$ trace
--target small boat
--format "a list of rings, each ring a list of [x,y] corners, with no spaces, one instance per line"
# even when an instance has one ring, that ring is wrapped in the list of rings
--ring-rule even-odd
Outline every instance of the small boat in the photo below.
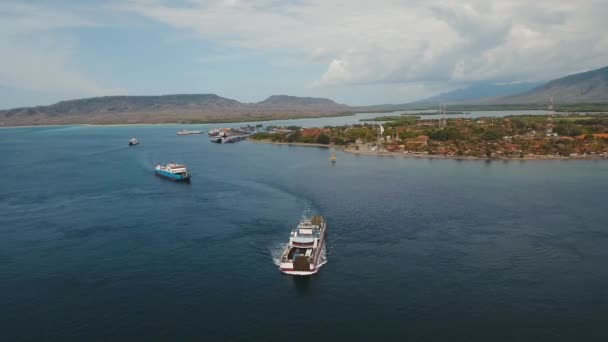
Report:
[[[331,153],[330,161],[334,164],[336,163],[336,158],[335,151],[332,146]]]
[[[297,226],[291,233],[288,245],[283,252],[280,264],[280,272],[292,275],[311,275],[316,273],[323,264],[324,244],[326,226],[326,222],[322,216],[309,216],[305,214]]]
[[[203,132],[204,131],[196,130],[191,130],[193,131],[183,129],[177,132],[177,135],[183,135],[198,134],[202,134]]]
[[[129,141],[128,145],[131,146],[138,145],[139,143],[139,141],[135,138],[131,138]]]
[[[222,131],[220,129],[214,128],[216,129],[212,129],[208,131],[208,135],[211,137],[216,136]]]
[[[163,166],[159,164],[155,168],[155,174],[162,177],[167,178],[174,181],[183,181],[190,182],[190,176],[185,166],[185,165],[173,163],[169,163]]]

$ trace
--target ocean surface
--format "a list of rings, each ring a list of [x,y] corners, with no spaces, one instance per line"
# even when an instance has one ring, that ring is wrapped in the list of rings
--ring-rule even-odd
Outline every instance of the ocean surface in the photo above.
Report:
[[[179,125],[99,127],[77,126],[0,129],[0,152],[3,170],[0,185],[0,333],[2,341],[186,340],[225,341],[608,341],[608,161],[462,161],[363,156],[338,152],[335,166],[329,162],[329,149],[244,142],[231,145],[212,145],[205,135],[176,136]],[[306,207],[325,216],[328,222],[327,263],[311,278],[281,275],[274,260]],[[157,162],[184,162],[192,173],[192,184],[178,184],[154,176],[153,168]],[[129,149],[127,140],[136,136],[142,143]]]
[[[245,124],[249,124],[254,125],[261,124],[265,126],[269,125],[286,126],[314,127],[335,126],[370,123],[374,122],[366,122],[362,120],[385,116],[410,115],[415,115],[420,113],[429,112],[429,110],[411,110],[407,111],[399,111],[380,113],[376,112],[368,113],[359,113],[352,115],[333,117],[293,119],[265,121],[261,121],[245,123],[228,123],[209,126],[234,127],[239,127]],[[476,111],[464,112],[460,114],[451,114],[447,115],[448,119],[461,118],[498,117],[513,115],[547,115],[547,111],[541,110],[505,110],[503,111]],[[426,119],[438,119],[444,116],[431,114],[429,115],[422,115],[421,118]],[[190,127],[195,126],[205,127],[209,125],[190,125]]]

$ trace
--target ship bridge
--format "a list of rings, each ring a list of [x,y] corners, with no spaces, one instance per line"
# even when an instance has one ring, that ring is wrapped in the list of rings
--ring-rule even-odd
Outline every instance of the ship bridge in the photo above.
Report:
[[[292,245],[300,247],[315,247],[315,242],[320,236],[320,231],[319,226],[313,224],[308,220],[303,220],[298,226],[291,234],[291,239]]]

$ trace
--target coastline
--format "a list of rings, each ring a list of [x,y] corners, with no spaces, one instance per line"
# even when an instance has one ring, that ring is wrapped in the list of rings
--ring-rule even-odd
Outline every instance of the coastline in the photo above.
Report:
[[[293,143],[287,142],[274,142],[266,139],[260,140],[247,139],[247,141],[255,143],[262,143],[278,145],[302,146],[311,147],[318,147],[329,148],[332,146],[328,144],[307,143],[291,142]]]
[[[91,126],[95,127],[102,126],[125,126],[148,125],[215,125],[228,124],[249,123],[271,121],[281,121],[292,120],[311,119],[334,118],[349,116],[354,116],[363,113],[386,113],[384,112],[369,112],[348,111],[344,112],[338,112],[327,115],[300,115],[284,117],[274,117],[270,116],[266,117],[237,117],[227,121],[226,120],[214,119],[203,120],[196,122],[158,122],[154,123],[136,122],[131,123],[127,122],[103,123],[89,123],[85,122],[73,123],[60,123],[22,124],[13,125],[0,123],[0,128],[18,128],[41,127],[64,126]]]
[[[418,154],[382,151],[380,152],[376,151],[354,150],[355,149],[341,148],[344,152],[361,155],[368,155],[383,156],[396,157],[409,158],[440,159],[465,160],[488,161],[508,161],[549,160],[558,160],[562,161],[567,160],[608,160],[608,158],[601,155],[590,155],[573,157],[548,155],[528,156],[520,158],[506,157],[482,158],[483,157],[467,156],[444,155]]]
[[[437,155],[425,154],[416,154],[410,153],[406,154],[398,152],[363,150],[357,150],[347,147],[334,145],[334,148],[338,149],[344,152],[358,155],[405,158],[428,159],[443,159],[458,160],[481,161],[545,161],[549,160],[554,161],[585,160],[608,160],[608,158],[601,155],[591,155],[571,157],[563,156],[540,155],[532,157],[528,156],[521,158],[499,157],[501,158],[484,158],[472,156]],[[308,143],[298,143],[274,142],[267,140],[256,140],[248,139],[249,142],[260,143],[264,143],[278,145],[286,145],[312,147],[319,147],[330,148],[331,145]]]
[[[593,155],[573,157],[542,155],[532,157],[528,156],[521,158],[504,157],[494,158],[486,158],[471,156],[438,155],[424,154],[414,154],[410,153],[406,154],[397,152],[390,152],[384,151],[380,152],[374,151],[364,151],[344,148],[343,151],[349,153],[361,155],[397,157],[406,158],[431,159],[471,160],[472,161],[524,161],[537,160],[541,161],[552,160],[556,161],[573,160],[597,160],[608,159],[600,155]]]

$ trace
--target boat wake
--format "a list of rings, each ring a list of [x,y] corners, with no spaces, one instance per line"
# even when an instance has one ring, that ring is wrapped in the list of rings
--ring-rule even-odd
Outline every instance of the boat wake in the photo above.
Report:
[[[328,260],[328,255],[326,252],[326,246],[324,245],[322,250],[320,258],[319,263],[317,266],[317,268],[319,268],[326,264]]]
[[[280,267],[281,260],[283,252],[288,245],[288,243],[280,243],[270,249],[270,253],[274,264],[278,267]]]

